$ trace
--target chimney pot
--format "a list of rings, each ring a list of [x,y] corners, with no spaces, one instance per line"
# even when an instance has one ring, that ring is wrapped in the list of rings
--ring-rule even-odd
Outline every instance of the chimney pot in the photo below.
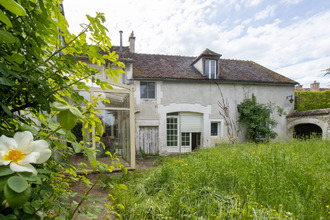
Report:
[[[129,48],[131,53],[135,53],[135,39],[134,32],[132,31],[129,38],[130,47]]]
[[[319,91],[319,84],[321,83],[314,81],[314,83],[310,84],[310,87],[311,91]]]
[[[120,34],[120,51],[122,51],[122,45],[123,47],[122,42],[122,37],[123,31],[120,30],[119,32]]]

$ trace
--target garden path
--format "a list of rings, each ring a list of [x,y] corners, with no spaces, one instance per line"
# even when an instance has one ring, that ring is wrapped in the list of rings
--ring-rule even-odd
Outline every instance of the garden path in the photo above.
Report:
[[[150,156],[145,156],[147,157],[140,158],[136,158],[136,169],[147,169],[155,167],[154,162],[157,158],[158,157]],[[95,198],[107,198],[108,192],[106,189],[102,189],[98,183],[90,192],[90,197]],[[86,193],[88,189],[82,184],[80,183],[76,183],[72,185],[72,190],[80,194]],[[115,215],[109,216],[107,216],[106,211],[107,210],[105,210],[100,213],[96,219],[106,219],[106,217],[109,217],[109,219],[115,219]],[[97,178],[97,174],[88,174],[89,181],[94,182]],[[82,206],[95,205],[103,205],[101,204],[103,203],[99,202],[92,204],[88,202],[84,202]],[[87,220],[91,218],[84,218],[78,217],[77,213],[73,219],[76,220]],[[110,175],[119,175],[122,173],[120,172],[115,172]],[[72,199],[80,202],[80,198],[76,197]]]

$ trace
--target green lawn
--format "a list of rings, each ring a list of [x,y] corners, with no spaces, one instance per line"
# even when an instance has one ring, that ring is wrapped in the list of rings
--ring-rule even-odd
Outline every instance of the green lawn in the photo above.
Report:
[[[124,219],[271,219],[330,219],[330,141],[323,141],[315,139],[306,141],[291,140],[286,142],[263,144],[222,144],[215,148],[207,148],[195,153],[168,157],[160,157],[158,161],[163,166],[147,171],[138,171],[132,172],[125,176],[111,180],[118,184],[126,184],[128,189],[115,189],[111,190],[115,198],[115,204],[123,204],[116,207]]]

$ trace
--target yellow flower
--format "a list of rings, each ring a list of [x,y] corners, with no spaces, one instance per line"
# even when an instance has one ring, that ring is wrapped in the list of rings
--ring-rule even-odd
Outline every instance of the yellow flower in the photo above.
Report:
[[[263,206],[264,205],[260,205],[261,209]]]
[[[330,206],[328,205],[327,204],[326,208],[329,208]]]
[[[286,218],[288,218],[287,214],[285,217]]]

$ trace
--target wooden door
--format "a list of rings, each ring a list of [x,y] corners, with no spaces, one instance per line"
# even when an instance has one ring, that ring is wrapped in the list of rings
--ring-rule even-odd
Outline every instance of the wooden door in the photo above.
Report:
[[[139,149],[145,153],[146,154],[158,154],[159,152],[159,136],[158,127],[154,126],[140,126],[139,129]]]

